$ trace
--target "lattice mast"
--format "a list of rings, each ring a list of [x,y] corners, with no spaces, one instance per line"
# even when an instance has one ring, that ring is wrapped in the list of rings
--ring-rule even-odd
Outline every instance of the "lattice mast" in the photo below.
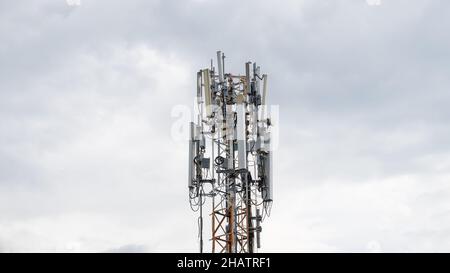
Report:
[[[272,202],[272,154],[270,142],[271,121],[266,108],[267,86],[267,74],[260,74],[260,67],[248,61],[245,65],[245,75],[225,73],[224,53],[217,51],[217,71],[211,59],[211,67],[200,70],[197,74],[197,101],[198,109],[195,122],[190,122],[189,157],[189,177],[188,181],[190,205],[193,210],[199,212],[199,224],[200,252],[203,252],[203,206],[210,199],[212,210],[210,215],[211,229],[211,252],[250,253],[255,252],[254,242],[256,237],[256,247],[260,248],[261,221],[270,213]]]

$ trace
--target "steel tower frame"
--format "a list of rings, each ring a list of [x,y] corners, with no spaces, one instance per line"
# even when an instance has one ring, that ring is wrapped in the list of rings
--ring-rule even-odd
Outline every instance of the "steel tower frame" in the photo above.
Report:
[[[197,122],[190,122],[189,157],[189,199],[192,210],[199,211],[199,224],[200,252],[203,252],[203,207],[207,199],[211,200],[212,212],[209,214],[211,218],[211,251],[222,253],[255,253],[254,241],[256,237],[256,247],[260,248],[261,223],[265,216],[270,214],[272,202],[272,180],[271,121],[266,109],[267,85],[267,74],[261,75],[259,66],[250,62],[245,63],[245,75],[225,74],[224,53],[217,51],[217,72],[212,60],[210,68],[200,70],[197,74]]]

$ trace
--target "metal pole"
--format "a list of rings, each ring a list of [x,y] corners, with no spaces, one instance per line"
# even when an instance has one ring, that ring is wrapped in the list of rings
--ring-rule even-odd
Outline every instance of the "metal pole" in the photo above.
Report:
[[[200,232],[200,253],[203,253],[203,225],[202,208],[202,191],[201,189],[199,197],[200,207],[200,228],[199,226]]]

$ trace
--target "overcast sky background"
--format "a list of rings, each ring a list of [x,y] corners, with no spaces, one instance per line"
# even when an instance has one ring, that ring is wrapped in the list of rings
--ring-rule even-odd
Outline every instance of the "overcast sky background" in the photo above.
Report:
[[[290,251],[387,251],[450,251],[450,33],[449,0],[381,0],[381,5],[370,5],[364,0],[220,1],[149,1],[81,0],[81,5],[70,5],[64,0],[0,0],[0,251],[105,251],[194,252],[198,250],[196,216],[189,208],[187,190],[187,144],[171,138],[171,128],[176,119],[170,115],[175,104],[191,106],[195,94],[196,70],[208,66],[217,49],[225,52],[228,71],[243,72],[246,60],[256,61],[269,76],[269,101],[280,106],[280,144],[276,154],[274,183],[275,191],[272,215],[263,225],[262,242],[264,252]]]

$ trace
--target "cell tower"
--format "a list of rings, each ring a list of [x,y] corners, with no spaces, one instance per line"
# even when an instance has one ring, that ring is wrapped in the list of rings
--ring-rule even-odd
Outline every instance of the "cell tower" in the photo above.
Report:
[[[256,247],[260,248],[261,221],[269,215],[272,203],[272,154],[270,140],[271,122],[266,108],[267,86],[267,74],[260,74],[260,67],[248,61],[245,65],[245,75],[238,75],[225,72],[225,55],[219,50],[217,56],[217,71],[211,59],[211,67],[200,70],[197,74],[197,100],[198,110],[196,122],[190,122],[189,159],[189,177],[188,181],[190,205],[193,210],[199,213],[200,252],[203,252],[203,207],[207,200],[211,201],[212,212],[209,214],[211,223],[211,249],[213,253],[255,253],[254,241],[256,237]]]

